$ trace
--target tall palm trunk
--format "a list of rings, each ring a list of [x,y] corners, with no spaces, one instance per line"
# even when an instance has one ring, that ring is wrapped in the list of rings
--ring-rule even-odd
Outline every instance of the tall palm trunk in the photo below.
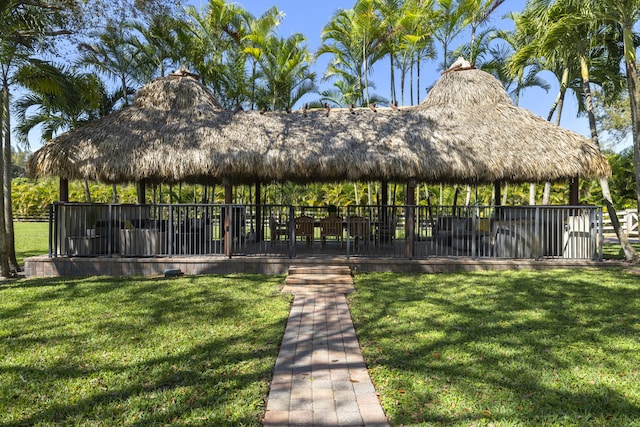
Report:
[[[417,105],[418,103],[419,105],[422,100],[420,92],[421,76],[421,57],[422,56],[418,55],[417,67],[416,72],[417,76],[416,77],[416,91]]]
[[[413,86],[414,78],[413,74],[414,70],[414,65],[413,67],[414,59],[412,54],[412,57],[410,69],[410,104],[411,106],[415,105],[414,102],[414,90]]]
[[[12,196],[12,172],[11,145],[10,130],[6,130],[5,136],[4,157],[5,164],[4,169],[4,207],[5,225],[7,236],[6,235],[7,254],[11,272],[12,271],[19,271],[20,269],[16,259],[15,248],[15,237],[13,221]]]
[[[633,32],[631,28],[624,28],[623,31],[625,60],[627,84],[629,94],[632,122],[632,132],[634,155],[636,190],[636,197],[640,213],[640,91],[640,85],[638,81],[638,71],[636,63],[635,48],[633,45]]]
[[[368,72],[368,63],[366,55],[366,45],[363,41],[362,51],[363,59],[363,69],[362,69],[365,86],[365,88],[366,104],[368,105],[370,101],[369,91]]]
[[[3,91],[2,95],[4,115],[3,116],[4,141],[3,154],[3,181],[2,183],[4,204],[3,209],[5,237],[4,247],[6,252],[6,257],[10,272],[15,272],[19,271],[19,266],[17,262],[15,251],[15,238],[13,222],[12,197],[12,189],[11,185],[12,177],[11,140],[11,129],[9,103],[10,96],[8,82],[7,80],[7,84],[3,84]]]
[[[390,95],[391,103],[397,102],[396,90],[395,83],[395,72],[394,55],[390,53]]]
[[[611,220],[612,225],[624,252],[627,261],[637,261],[637,253],[630,243],[626,234],[621,232],[621,226],[613,203],[607,178],[601,178],[600,183],[606,208]],[[580,58],[581,74],[585,99],[585,103],[589,120],[592,141],[598,147],[600,147],[593,105],[592,95],[590,89],[590,79],[587,61],[585,56],[581,53]]]
[[[0,216],[0,276],[9,278],[10,274],[8,252],[8,245],[4,214]],[[0,143],[4,141],[5,134],[2,129],[8,129],[8,125],[4,121],[9,120],[8,99],[8,81],[5,76],[3,79],[3,85],[2,92],[0,96],[2,103],[0,106]],[[0,171],[0,188],[4,188],[4,169],[5,165],[4,158],[4,151],[2,151],[2,155],[0,157]],[[4,213],[5,203],[4,197],[0,197],[0,211]]]
[[[88,180],[84,180],[84,184],[85,200],[87,203],[91,203],[92,202],[90,189],[89,186]]]
[[[405,93],[406,75],[406,71],[403,69],[401,73],[401,80],[400,84],[401,88],[401,105],[405,106]]]

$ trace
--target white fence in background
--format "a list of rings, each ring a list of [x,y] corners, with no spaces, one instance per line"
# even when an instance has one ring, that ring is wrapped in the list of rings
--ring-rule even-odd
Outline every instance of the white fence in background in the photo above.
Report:
[[[622,231],[630,238],[639,238],[638,213],[637,209],[628,209],[616,212],[621,225]],[[606,237],[616,236],[608,213],[605,208],[603,211],[603,232]]]

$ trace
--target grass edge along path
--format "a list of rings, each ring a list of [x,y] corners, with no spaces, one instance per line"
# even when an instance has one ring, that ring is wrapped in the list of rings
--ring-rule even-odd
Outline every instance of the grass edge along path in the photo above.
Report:
[[[384,409],[392,425],[477,425],[640,426],[640,279],[622,269],[585,269],[579,270],[490,272],[427,275],[369,274],[356,276],[356,292],[349,295],[349,305],[363,353]]]
[[[31,425],[178,425],[258,426],[264,413],[268,386],[288,316],[291,298],[280,293],[282,276],[239,275],[186,277],[178,279],[138,278],[28,279],[0,286],[0,426]]]

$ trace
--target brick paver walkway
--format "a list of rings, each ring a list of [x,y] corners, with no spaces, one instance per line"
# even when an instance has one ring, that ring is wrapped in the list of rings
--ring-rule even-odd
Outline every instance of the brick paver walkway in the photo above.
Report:
[[[269,395],[263,426],[389,426],[374,389],[361,353],[344,293],[323,291],[319,292],[302,288],[296,294],[277,361]]]

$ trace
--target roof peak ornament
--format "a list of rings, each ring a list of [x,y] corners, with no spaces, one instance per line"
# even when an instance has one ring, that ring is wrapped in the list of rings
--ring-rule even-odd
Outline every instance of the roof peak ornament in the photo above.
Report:
[[[191,77],[197,80],[200,80],[200,76],[194,73],[191,73],[183,64],[179,69],[172,72],[169,76],[172,77]]]
[[[467,60],[462,57],[458,57],[458,59],[446,70],[442,72],[442,75],[455,71],[461,71],[465,70],[476,69],[476,67],[472,65]]]

